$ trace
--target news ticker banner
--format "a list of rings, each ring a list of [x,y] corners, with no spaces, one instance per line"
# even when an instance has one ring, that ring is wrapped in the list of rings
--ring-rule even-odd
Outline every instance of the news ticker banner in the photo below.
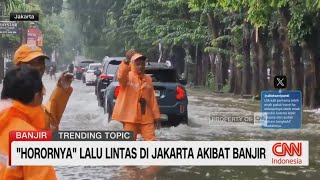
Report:
[[[76,141],[70,141],[53,139],[51,131],[38,131],[20,132],[16,131],[10,133],[10,153],[9,162],[12,166],[29,165],[79,166],[147,166],[151,165],[162,166],[181,166],[185,165],[192,166],[288,166],[309,166],[309,141],[122,141],[107,141],[96,141],[83,138]],[[126,132],[115,132],[120,138],[124,137]],[[106,132],[91,132],[93,138],[94,133],[100,134]],[[78,133],[76,132],[67,132],[70,133]]]

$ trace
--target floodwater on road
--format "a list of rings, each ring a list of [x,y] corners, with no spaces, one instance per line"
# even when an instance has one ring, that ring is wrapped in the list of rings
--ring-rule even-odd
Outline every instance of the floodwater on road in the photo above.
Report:
[[[192,179],[220,179],[229,180],[278,179],[284,180],[305,179],[320,180],[320,116],[314,115],[316,113],[303,113],[303,128],[299,130],[266,130],[259,127],[246,124],[240,124],[243,126],[236,126],[232,124],[229,126],[209,126],[209,114],[220,112],[236,112],[240,113],[255,112],[259,112],[259,102],[255,102],[251,100],[240,100],[227,96],[208,95],[204,92],[193,89],[188,89],[189,105],[188,109],[190,126],[180,125],[177,127],[163,128],[157,131],[158,140],[164,141],[168,140],[175,141],[183,140],[192,141],[232,141],[265,140],[305,140],[309,141],[309,166],[301,167],[276,167],[256,166],[246,167],[196,166],[162,167],[155,179],[166,179],[164,180],[177,179],[185,180]],[[94,87],[88,87],[76,80],[73,84],[74,90],[62,119],[60,130],[121,130],[122,127],[120,123],[112,121],[109,124],[102,108],[98,107],[94,91]],[[135,179],[139,176],[139,168],[130,168],[102,166],[65,166],[61,167],[55,167],[59,179]],[[47,93],[44,103],[48,99],[57,81],[51,80],[45,75],[45,85],[47,89]]]

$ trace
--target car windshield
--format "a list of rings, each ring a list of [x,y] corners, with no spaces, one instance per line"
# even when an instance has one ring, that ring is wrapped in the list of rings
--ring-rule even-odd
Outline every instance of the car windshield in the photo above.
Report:
[[[120,65],[110,64],[107,66],[106,73],[109,74],[115,74],[119,66]]]
[[[90,67],[89,65],[89,70],[94,70],[99,69],[100,65],[91,65]]]
[[[93,61],[82,61],[84,62],[79,62],[78,65],[80,67],[86,67],[90,65],[92,63],[96,63]]]
[[[82,63],[77,66],[79,67],[86,67],[90,64]]]
[[[144,72],[147,74],[151,76],[154,83],[155,82],[177,82],[177,75],[175,70],[173,69],[148,69]]]

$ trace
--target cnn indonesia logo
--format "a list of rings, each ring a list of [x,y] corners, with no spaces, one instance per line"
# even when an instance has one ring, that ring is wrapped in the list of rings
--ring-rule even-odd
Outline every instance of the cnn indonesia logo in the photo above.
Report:
[[[272,151],[275,156],[278,156],[278,158],[272,158],[272,164],[289,164],[287,165],[294,164],[302,164],[302,159],[299,157],[302,156],[302,144],[301,142],[295,143],[277,142],[279,143],[275,143],[272,147]]]

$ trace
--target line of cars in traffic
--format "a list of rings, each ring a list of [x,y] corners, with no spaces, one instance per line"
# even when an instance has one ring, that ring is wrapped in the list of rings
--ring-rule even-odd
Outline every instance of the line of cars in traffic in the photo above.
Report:
[[[186,90],[184,86],[188,83],[184,80],[180,79],[175,69],[164,63],[157,63],[147,62],[145,72],[148,75],[152,77],[156,96],[157,98],[163,122],[165,124],[176,126],[181,123],[188,124],[188,99]],[[83,82],[87,85],[91,85],[95,86],[95,94],[99,105],[103,108],[105,113],[108,114],[108,121],[111,120],[113,109],[118,95],[121,90],[118,80],[117,71],[120,64],[125,57],[105,57],[101,63],[89,63],[84,69],[82,77]]]

